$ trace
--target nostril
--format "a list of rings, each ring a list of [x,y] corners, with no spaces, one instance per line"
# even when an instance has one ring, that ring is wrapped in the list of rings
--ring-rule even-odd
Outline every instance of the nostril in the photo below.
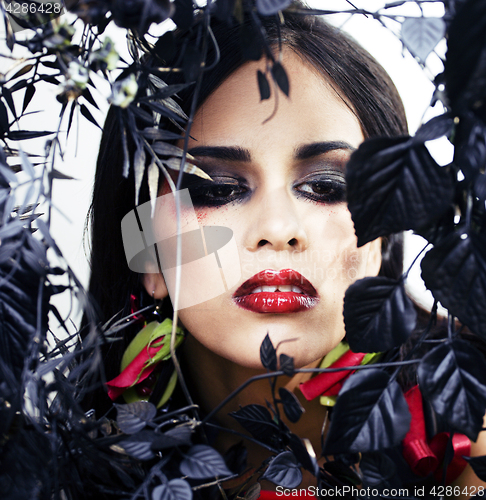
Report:
[[[296,238],[292,238],[292,239],[288,241],[288,243],[290,246],[294,246],[298,243],[297,242]]]
[[[267,240],[263,240],[263,239],[259,241],[258,246],[261,247],[267,244],[268,243],[269,243]]]

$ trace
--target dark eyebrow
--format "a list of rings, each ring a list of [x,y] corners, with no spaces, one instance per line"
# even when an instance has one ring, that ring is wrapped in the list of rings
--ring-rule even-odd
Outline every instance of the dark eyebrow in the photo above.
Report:
[[[251,155],[248,149],[237,147],[215,146],[198,146],[189,150],[188,153],[196,157],[209,157],[228,161],[243,162],[251,162]]]
[[[356,149],[348,143],[344,141],[330,141],[326,142],[320,142],[303,145],[297,148],[295,155],[296,159],[301,160],[307,159],[335,150],[347,150],[352,152]]]

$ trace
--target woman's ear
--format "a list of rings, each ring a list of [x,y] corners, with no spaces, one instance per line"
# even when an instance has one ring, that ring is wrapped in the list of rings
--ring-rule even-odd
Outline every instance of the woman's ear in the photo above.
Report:
[[[148,294],[156,299],[165,299],[168,295],[168,290],[164,279],[161,273],[145,273],[143,276],[143,283],[146,290]]]

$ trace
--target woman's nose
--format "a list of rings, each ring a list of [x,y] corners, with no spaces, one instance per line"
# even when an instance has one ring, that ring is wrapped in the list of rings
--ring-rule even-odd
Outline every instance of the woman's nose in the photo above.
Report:
[[[295,198],[283,188],[260,194],[260,199],[255,199],[255,207],[254,216],[250,221],[248,230],[249,232],[247,240],[249,251],[255,251],[263,247],[277,251],[285,250],[302,251],[306,249],[308,245],[308,236],[305,229],[304,221],[300,219],[298,210],[295,204]]]

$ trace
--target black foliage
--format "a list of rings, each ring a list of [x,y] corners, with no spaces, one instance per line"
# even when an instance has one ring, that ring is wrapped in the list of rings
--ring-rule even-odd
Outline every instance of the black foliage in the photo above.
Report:
[[[318,463],[315,457],[310,455],[304,444],[300,438],[296,434],[290,433],[289,438],[288,444],[293,453],[300,465],[317,477],[319,469]]]
[[[478,478],[482,480],[482,481],[486,481],[486,456],[478,456],[476,457],[465,457],[465,458],[474,471]]]
[[[390,486],[390,481],[394,478],[397,473],[395,462],[383,452],[367,452],[369,453],[364,453],[360,462],[360,470],[363,476],[363,486],[368,487],[380,487]]]
[[[431,156],[423,143],[407,137],[398,138],[381,138],[366,140],[352,155],[346,171],[348,206],[352,216],[358,240],[358,247],[379,237],[409,229],[418,229],[431,223],[441,215],[453,201],[453,180],[451,172],[447,167],[440,167]]]
[[[284,387],[279,387],[279,395],[283,406],[284,412],[289,421],[293,423],[297,423],[304,411],[305,411],[295,395]]]
[[[218,452],[211,447],[206,445],[196,445],[189,449],[189,450],[180,464],[180,472],[184,475],[194,479],[204,479],[218,477],[222,477],[231,475],[231,471],[227,467],[223,458]]]
[[[466,341],[457,339],[436,347],[423,358],[418,369],[418,378],[422,394],[432,405],[436,413],[445,419],[452,429],[464,434],[475,441],[483,423],[483,419],[486,409],[486,362],[483,355]]]
[[[193,496],[192,490],[189,484],[183,479],[173,479],[164,484],[155,487],[152,492],[152,500],[192,500]]]
[[[401,389],[396,381],[390,380],[390,376],[382,370],[374,368],[358,371],[346,380],[340,392],[336,405],[333,410],[330,427],[324,447],[324,454],[331,455],[338,453],[375,451],[395,446],[399,444],[409,429],[411,417]]]
[[[277,61],[273,65],[271,69],[271,73],[274,80],[282,92],[288,97],[290,90],[290,86],[287,74],[285,69],[281,63]]]
[[[235,412],[229,414],[234,418],[257,439],[258,439],[265,443],[271,444],[275,441],[279,431],[278,425],[274,422],[270,413],[264,406],[255,404],[250,404]]]
[[[181,29],[187,29],[191,27],[193,23],[194,9],[192,0],[174,0],[175,11],[171,17],[175,24]]]
[[[36,91],[36,87],[32,84],[31,84],[26,87],[22,109],[22,112],[24,112],[31,101]]]
[[[134,434],[127,438],[120,441],[119,445],[124,449],[126,453],[132,457],[142,461],[146,461],[152,459],[155,455],[152,449],[152,445],[153,433],[149,431],[143,431]]]
[[[264,100],[269,99],[271,94],[270,87],[269,83],[266,76],[262,71],[258,70],[257,73],[258,84],[260,95],[261,100]]]
[[[242,441],[241,441],[230,447],[224,455],[224,459],[225,463],[230,470],[234,473],[238,474],[242,474],[246,468],[247,464],[247,458],[248,452]]]
[[[111,5],[111,10],[115,23],[121,27],[134,30],[142,34],[146,32],[151,23],[161,23],[169,17],[173,11],[170,0],[112,0]]]
[[[451,135],[454,125],[454,116],[450,113],[445,113],[435,117],[424,124],[418,129],[415,135],[415,140],[423,142],[434,140],[444,136],[448,137]]]
[[[156,414],[156,407],[151,403],[144,401],[139,401],[124,405],[117,405],[117,422],[120,430],[126,434],[135,434],[144,428],[148,422],[154,418]]]
[[[379,276],[364,278],[357,281],[346,290],[344,301],[344,317],[347,339],[352,351],[357,352],[382,352],[398,346],[407,341],[415,326],[417,313],[413,303],[405,291],[403,280],[396,280]]]
[[[482,120],[486,119],[485,95],[484,90],[486,83],[486,47],[485,43],[486,31],[486,5],[484,0],[467,0],[452,21],[448,31],[448,47],[444,69],[444,78],[446,86],[446,91],[453,113],[462,115],[465,108],[475,112]]]
[[[462,115],[455,129],[455,140],[456,146],[454,150],[454,164],[461,170],[468,181],[473,182],[476,178],[486,162],[486,125],[482,120],[477,118],[471,111]]]
[[[325,462],[323,467],[325,471],[331,474],[335,478],[345,484],[350,484],[357,485],[361,483],[361,481],[359,477],[353,469],[347,464],[337,459],[331,461]]]
[[[292,2],[292,0],[256,0],[256,6],[259,13],[265,16],[273,15],[284,9],[289,6]]]
[[[290,377],[294,375],[295,373],[294,362],[293,358],[283,353],[279,356],[280,369],[286,374],[284,375],[286,375]]]
[[[272,343],[268,334],[267,333],[260,347],[260,359],[263,367],[271,371],[277,371],[277,356],[276,351]]]
[[[191,437],[193,431],[189,425],[181,425],[173,428],[161,434],[154,434],[152,440],[152,450],[162,450],[171,448],[175,447],[186,446],[191,444]]]
[[[482,234],[471,233],[471,234],[456,232],[444,239],[436,246],[426,254],[421,264],[423,278],[427,287],[439,301],[474,332],[484,337],[486,336],[486,310],[484,306],[486,298],[486,236]]]
[[[298,463],[293,453],[289,451],[285,451],[276,456],[270,463],[262,478],[267,479],[274,483],[274,484],[282,486],[286,488],[295,488],[302,482],[302,473]]]
[[[99,107],[92,91],[99,76],[118,84],[136,75],[138,90],[113,114],[119,118],[117,133],[123,132],[124,173],[132,177],[130,151],[149,153],[149,147],[166,162],[181,158],[185,153],[174,144],[183,137],[188,118],[188,95],[198,92],[196,82],[206,85],[206,76],[217,67],[217,50],[205,24],[212,17],[237,33],[243,58],[258,61],[264,53],[268,70],[256,72],[261,100],[290,94],[289,79],[278,53],[279,40],[268,41],[267,28],[278,34],[282,11],[292,4],[291,0],[219,0],[201,8],[192,0],[67,0],[67,6],[87,24],[81,41],[74,42],[70,27],[29,16],[18,20],[25,28],[37,22],[37,28],[18,41],[7,28],[7,45],[11,50],[16,42],[32,54],[2,79],[0,94],[0,135],[6,150],[0,149],[0,485],[2,499],[56,498],[60,495],[70,499],[142,497],[153,500],[185,500],[215,497],[226,476],[245,472],[247,451],[241,442],[229,449],[224,458],[206,441],[205,428],[192,404],[184,408],[177,392],[162,411],[154,407],[165,387],[163,371],[149,401],[113,406],[101,419],[79,407],[80,400],[103,382],[100,349],[116,351],[118,334],[127,339],[133,331],[107,325],[97,332],[88,306],[84,325],[90,340],[69,350],[75,335],[51,348],[46,340],[49,308],[62,326],[65,320],[49,301],[51,296],[69,289],[89,305],[75,276],[69,271],[69,284],[58,283],[66,274],[65,268],[51,269],[47,259],[49,247],[60,259],[62,254],[50,235],[46,222],[27,203],[15,209],[10,185],[17,184],[16,171],[35,178],[52,151],[61,145],[59,129],[45,143],[45,157],[27,154],[14,142],[40,138],[52,132],[25,128],[23,117],[38,97],[38,81],[57,86],[63,124],[70,130],[76,113],[98,127]],[[486,198],[486,28],[486,0],[446,0],[444,19],[409,18],[402,22],[401,40],[424,63],[448,24],[448,51],[444,74],[437,78],[435,99],[445,100],[447,112],[425,123],[413,137],[377,138],[367,141],[354,153],[348,167],[348,197],[359,245],[409,228],[423,235],[436,246],[423,258],[423,277],[437,299],[476,334],[486,338],[486,226],[484,202]],[[303,409],[295,395],[271,379],[272,403],[248,405],[231,414],[255,440],[276,455],[262,464],[263,478],[290,489],[299,485],[302,478],[301,467],[315,476],[320,486],[335,488],[345,484],[382,489],[400,483],[404,459],[396,456],[410,424],[409,410],[397,381],[405,369],[397,366],[395,373],[375,368],[360,369],[345,382],[331,417],[324,453],[334,455],[320,470],[311,442],[292,433],[282,420],[280,408],[291,423],[299,422]],[[481,428],[486,405],[486,362],[476,347],[480,338],[468,334],[469,341],[455,339],[453,317],[448,340],[440,329],[432,335],[441,343],[421,360],[418,375],[425,402],[444,430],[462,432],[474,439]],[[392,351],[382,359],[396,361],[397,347],[418,341],[410,334],[416,325],[416,311],[401,281],[375,276],[358,281],[346,291],[344,310],[347,338],[354,352]],[[131,30],[130,43],[133,64],[120,60],[115,80],[97,38],[111,21]],[[291,378],[297,371],[292,356],[278,355],[268,333],[260,347],[261,365],[268,371],[280,370]],[[424,143],[446,136],[455,148],[453,164],[441,168],[430,155]],[[171,18],[180,29],[167,32],[157,40],[146,33],[151,24]],[[246,490],[248,483],[236,493],[227,491],[228,500],[255,500],[261,492],[259,483]],[[87,84],[73,82],[69,69],[72,63],[91,73]],[[485,456],[468,459],[477,475],[486,481]],[[45,173],[45,180],[70,179],[52,165]],[[413,353],[414,360],[427,352],[432,333]],[[23,406],[25,396],[35,409],[31,416]],[[450,440],[443,461],[448,464],[453,452]],[[54,382],[42,379],[47,373]],[[38,227],[37,239],[31,234]]]
[[[428,56],[444,36],[445,28],[445,23],[443,19],[439,18],[413,17],[415,18],[406,18],[402,24],[401,31],[401,39],[405,45],[414,56],[425,62]]]

